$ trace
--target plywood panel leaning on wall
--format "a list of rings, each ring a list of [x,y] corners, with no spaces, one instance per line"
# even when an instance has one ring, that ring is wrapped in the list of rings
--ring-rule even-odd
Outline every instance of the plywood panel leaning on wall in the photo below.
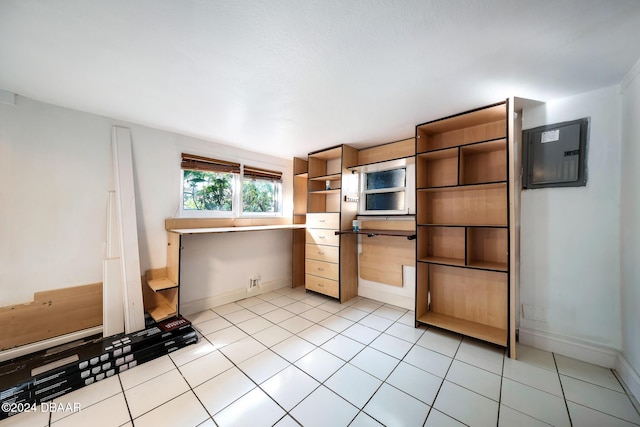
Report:
[[[0,351],[101,325],[103,316],[102,283],[86,285],[39,292],[35,293],[33,302],[0,307],[0,324],[2,325],[0,339]]]

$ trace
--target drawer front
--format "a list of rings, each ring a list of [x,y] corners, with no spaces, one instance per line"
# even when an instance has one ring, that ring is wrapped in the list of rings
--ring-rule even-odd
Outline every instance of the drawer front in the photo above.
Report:
[[[339,218],[339,213],[307,213],[307,217],[306,220],[307,224],[307,228],[318,228],[338,230],[340,229]]]
[[[305,269],[306,273],[330,279],[337,280],[339,279],[339,264],[309,259],[305,260]]]
[[[339,246],[340,236],[335,234],[335,230],[323,229],[307,229],[306,236],[306,243],[311,244],[315,244],[333,246]]]
[[[339,286],[337,281],[307,274],[306,273],[305,287],[306,289],[318,292],[335,298],[339,298]]]
[[[305,257],[308,259],[312,259],[322,261],[337,263],[339,262],[339,247],[335,246],[327,246],[310,244],[306,244]]]

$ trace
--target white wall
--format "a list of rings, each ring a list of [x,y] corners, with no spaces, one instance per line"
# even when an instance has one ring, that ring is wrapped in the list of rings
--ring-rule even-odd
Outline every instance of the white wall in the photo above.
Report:
[[[622,367],[617,367],[625,376],[625,380],[633,389],[636,397],[640,397],[640,311],[639,307],[640,301],[640,144],[640,77],[640,60],[622,83],[622,162],[621,191],[621,225],[622,281],[621,303],[622,307],[622,355],[631,368],[629,373]]]
[[[601,363],[614,364],[615,351],[621,349],[620,290],[620,152],[621,148],[620,125],[621,111],[619,89],[614,86],[528,108],[523,111],[523,128],[528,129],[543,125],[587,117],[591,118],[588,145],[588,182],[586,187],[522,190],[520,303],[524,306],[524,318],[520,319],[520,336],[530,339],[537,335],[563,342],[584,344],[588,347],[604,347],[604,352],[614,357]],[[558,346],[555,351],[563,352]]]
[[[284,172],[285,215],[292,214],[292,160],[277,158],[43,103],[18,96],[15,106],[0,103],[0,302],[0,306],[31,301],[37,291],[101,282],[106,234],[107,192],[113,188],[111,148],[111,126],[119,125],[131,128],[141,270],[166,266],[166,236],[164,220],[177,214],[179,205],[180,177],[180,152],[187,152],[243,162]],[[262,283],[291,284],[291,232],[274,231],[217,236],[211,235],[185,239],[185,262],[189,271],[185,278],[180,303],[184,304],[248,287],[248,273],[260,273]]]

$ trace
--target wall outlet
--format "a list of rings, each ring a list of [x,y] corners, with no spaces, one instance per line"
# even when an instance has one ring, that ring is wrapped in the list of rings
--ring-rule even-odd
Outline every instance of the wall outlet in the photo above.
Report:
[[[259,287],[260,274],[254,274],[249,277],[249,288]]]

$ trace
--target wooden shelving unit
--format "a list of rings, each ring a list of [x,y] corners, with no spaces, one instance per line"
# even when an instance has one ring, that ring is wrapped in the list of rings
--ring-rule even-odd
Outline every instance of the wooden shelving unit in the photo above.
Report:
[[[293,158],[293,168],[294,172],[293,179],[294,183],[293,198],[294,202],[293,219],[293,224],[306,224],[308,172],[308,161],[301,158]],[[293,239],[292,244],[293,251],[292,254],[292,287],[303,286],[305,282],[305,229],[297,229],[292,232]]]
[[[507,347],[516,339],[510,320],[510,235],[508,106],[506,102],[416,126],[416,218],[417,224],[416,325],[421,323],[439,327]]]
[[[143,294],[144,308],[156,322],[164,320],[178,314],[179,310],[179,283],[180,235],[172,232],[168,232],[167,261],[167,267],[158,269],[148,270],[145,275],[144,279]]]
[[[356,176],[350,173],[347,168],[355,166],[358,160],[357,150],[344,144],[308,154],[307,206],[307,225],[305,259],[305,289],[331,296],[343,302],[357,296],[357,241],[355,235],[337,235],[340,231],[351,229],[351,224],[357,213],[357,203],[346,202],[345,198],[348,188],[357,191],[355,183]]]

